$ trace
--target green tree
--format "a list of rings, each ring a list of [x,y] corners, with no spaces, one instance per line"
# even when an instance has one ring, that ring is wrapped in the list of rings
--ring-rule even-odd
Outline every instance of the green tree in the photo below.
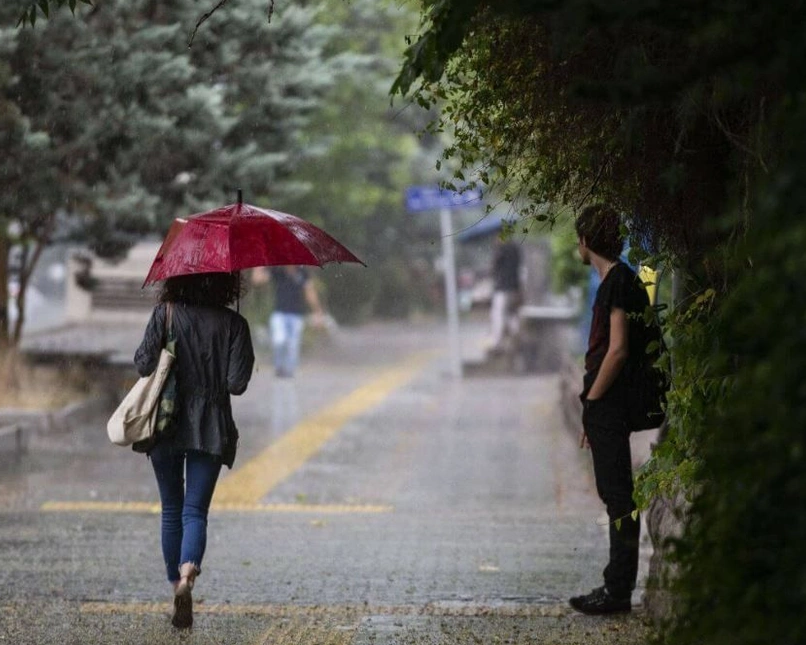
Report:
[[[225,129],[205,152],[207,158],[194,173],[191,191],[215,202],[222,200],[232,201],[236,188],[240,187],[249,201],[275,207],[311,190],[310,183],[298,179],[298,166],[314,153],[319,142],[311,139],[308,126],[312,117],[321,109],[323,99],[339,78],[351,70],[351,60],[331,46],[341,27],[325,24],[320,6],[315,3],[288,3],[278,7],[270,22],[256,18],[265,6],[264,0],[247,0],[223,8],[212,16],[197,33],[189,54],[192,62],[201,72],[201,81],[220,93]],[[190,25],[199,7],[194,3],[185,3],[181,23]]]
[[[0,193],[0,350],[18,342],[24,323],[25,299],[26,287],[44,244],[53,227],[55,214],[62,197],[54,167],[51,163],[50,139],[46,132],[34,130],[29,119],[25,118],[16,104],[4,98],[6,89],[12,84],[10,68],[0,60],[0,147],[4,152],[0,161],[0,173],[3,189]],[[8,287],[10,276],[19,285],[14,298],[18,315],[13,329],[9,329],[10,319],[8,310],[9,294]],[[10,248],[15,243],[24,249],[12,276],[8,275]]]
[[[96,7],[80,21],[62,13],[32,28],[14,28],[14,6],[0,8],[0,49],[4,74],[2,88],[7,113],[16,116],[4,122],[17,147],[4,166],[7,185],[1,214],[23,232],[19,240],[31,260],[55,233],[84,238],[99,255],[116,258],[147,231],[164,230],[173,217],[234,200],[238,186],[254,201],[277,199],[310,189],[294,179],[294,168],[306,155],[302,134],[323,93],[333,82],[333,69],[341,63],[323,49],[337,29],[317,24],[317,7],[290,7],[279,11],[271,23],[252,19],[260,3],[254,0],[212,16],[193,50],[187,48],[188,33],[196,18],[197,5],[189,0],[168,3],[112,0]],[[57,213],[62,213],[57,231],[54,223]],[[23,136],[26,130],[39,135]]]
[[[435,171],[422,161],[428,141],[419,141],[416,132],[425,126],[427,114],[390,105],[388,94],[405,43],[402,35],[416,26],[416,14],[395,2],[371,0],[330,0],[322,5],[322,18],[330,27],[343,26],[329,47],[342,65],[301,146],[315,153],[298,166],[297,177],[312,187],[311,191],[286,202],[288,209],[320,224],[350,247],[371,267],[368,271],[352,267],[331,267],[323,275],[329,307],[341,322],[355,322],[373,315],[399,317],[428,306],[419,271],[430,250],[421,240],[411,215],[406,212],[402,195],[409,184],[435,180]]]

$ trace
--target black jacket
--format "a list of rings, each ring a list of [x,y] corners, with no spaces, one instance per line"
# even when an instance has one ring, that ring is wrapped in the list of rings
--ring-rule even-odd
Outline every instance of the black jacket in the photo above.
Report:
[[[521,253],[519,245],[510,240],[505,242],[498,247],[494,258],[493,269],[494,289],[497,291],[520,291],[520,277]]]
[[[221,456],[224,464],[232,468],[239,435],[232,416],[230,394],[240,395],[245,391],[251,376],[254,362],[254,355],[248,323],[241,315],[225,307],[208,307],[175,303],[173,309],[173,328],[176,339],[176,372],[179,406],[177,432],[170,441],[177,450],[196,450]],[[150,374],[156,368],[166,333],[166,305],[162,303],[156,306],[148,323],[143,340],[135,353],[134,362],[141,377]]]

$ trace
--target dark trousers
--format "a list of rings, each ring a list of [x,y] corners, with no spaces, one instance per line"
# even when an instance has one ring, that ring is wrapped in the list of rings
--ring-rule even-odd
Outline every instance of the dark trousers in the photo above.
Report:
[[[609,522],[609,561],[604,571],[604,581],[608,591],[617,596],[628,596],[635,587],[637,577],[640,527],[640,518],[633,519],[632,514],[636,507],[632,497],[633,485],[629,432],[597,424],[595,420],[583,419],[586,434],[591,448],[597,492],[606,506]]]

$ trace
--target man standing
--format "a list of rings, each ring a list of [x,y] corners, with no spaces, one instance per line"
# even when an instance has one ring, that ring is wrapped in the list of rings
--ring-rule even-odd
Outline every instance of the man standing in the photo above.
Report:
[[[493,276],[493,291],[490,314],[491,318],[492,351],[501,351],[505,349],[505,338],[513,336],[518,332],[518,323],[517,312],[522,300],[521,285],[521,251],[518,244],[511,240],[503,241],[499,238],[496,238],[492,272]]]
[[[583,405],[581,446],[590,445],[598,494],[605,504],[609,520],[609,561],[604,571],[604,585],[587,594],[570,598],[572,608],[586,614],[604,614],[631,611],[631,596],[637,577],[640,524],[633,498],[633,483],[627,412],[629,404],[626,379],[629,363],[647,350],[643,322],[632,314],[642,314],[649,303],[645,288],[630,267],[619,260],[623,247],[619,215],[606,205],[594,205],[585,209],[576,220],[579,253],[583,263],[594,267],[601,280],[596,295],[585,363],[584,387],[581,396]]]
[[[271,280],[274,286],[274,308],[269,320],[275,372],[278,377],[293,377],[299,361],[300,349],[305,323],[305,315],[309,310],[313,310],[315,323],[321,324],[323,313],[316,290],[305,268],[297,266],[272,267]]]

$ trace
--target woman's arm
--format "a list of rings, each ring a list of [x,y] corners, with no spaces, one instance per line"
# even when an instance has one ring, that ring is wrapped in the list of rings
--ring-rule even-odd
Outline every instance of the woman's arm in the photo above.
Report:
[[[134,362],[139,375],[144,376],[150,375],[157,367],[161,350],[164,344],[165,328],[165,318],[166,304],[159,304],[154,309],[147,325],[143,339],[134,356]]]
[[[254,363],[254,354],[249,327],[245,319],[238,316],[230,339],[229,360],[227,378],[227,386],[230,394],[239,395],[245,391],[251,377]]]

